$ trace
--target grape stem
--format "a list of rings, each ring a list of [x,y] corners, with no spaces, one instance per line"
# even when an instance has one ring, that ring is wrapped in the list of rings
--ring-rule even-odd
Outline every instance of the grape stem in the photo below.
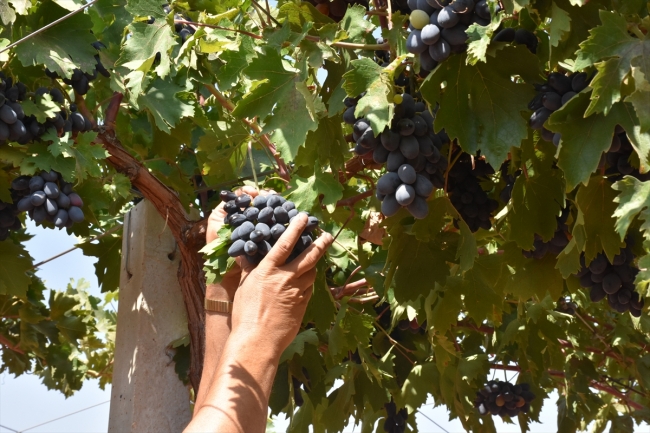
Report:
[[[75,92],[75,103],[77,106],[77,110],[82,114],[89,119],[94,129],[97,125],[97,124],[92,113],[88,108],[83,97]]]
[[[0,344],[1,344],[14,352],[24,355],[25,354],[23,350],[18,347],[18,345],[14,345],[11,341],[7,339],[4,335],[0,334]]]
[[[267,148],[273,156],[278,166],[278,173],[281,178],[289,182],[290,178],[289,171],[287,166],[277,151],[276,147],[270,140],[266,134],[262,134],[262,129],[256,120],[240,119],[243,122],[259,136],[261,144]],[[212,85],[205,84],[205,87],[217,100],[224,108],[230,112],[232,112],[236,106]]]
[[[266,10],[261,6],[259,4],[256,0],[251,0],[253,4],[259,7],[267,16],[269,20],[269,24],[272,21],[274,23],[278,26],[282,25],[271,15],[268,0],[266,0],[266,4],[267,8]]]

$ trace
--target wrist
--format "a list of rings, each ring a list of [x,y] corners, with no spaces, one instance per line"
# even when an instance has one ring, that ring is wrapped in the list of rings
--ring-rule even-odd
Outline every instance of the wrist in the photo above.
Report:
[[[230,293],[230,291],[220,284],[210,284],[206,286],[206,298],[211,299],[223,301],[228,301],[232,302],[234,298],[234,293]]]
[[[277,339],[271,332],[262,332],[262,330],[257,330],[249,324],[245,324],[245,326],[241,326],[233,327],[232,331],[228,339],[228,345],[235,349],[239,353],[250,351],[260,361],[275,364],[276,368],[283,350],[277,343]]]

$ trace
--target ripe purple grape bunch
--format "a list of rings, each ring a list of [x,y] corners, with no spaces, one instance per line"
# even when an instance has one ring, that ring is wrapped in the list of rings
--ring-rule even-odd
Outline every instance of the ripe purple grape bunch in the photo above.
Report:
[[[489,381],[486,385],[477,392],[474,404],[480,415],[486,415],[515,417],[521,412],[528,413],[530,409],[530,404],[536,397],[534,393],[530,391],[530,387],[528,383],[523,383],[514,385],[508,382],[500,381]]]
[[[386,412],[386,417],[384,421],[383,428],[384,432],[389,433],[404,433],[406,430],[406,425],[408,418],[408,412],[406,408],[402,408],[398,410],[395,403],[392,401],[384,405]]]
[[[15,230],[20,229],[20,222],[10,227],[6,227],[11,212],[15,221],[20,213],[27,212],[30,218],[38,225],[48,222],[60,229],[69,228],[75,223],[84,222],[83,202],[80,196],[74,192],[72,184],[65,182],[56,171],[43,172],[38,175],[32,176],[20,176],[12,181],[11,189],[13,204],[0,203],[0,239],[3,235],[3,228]]]
[[[447,167],[447,161],[442,155],[440,150],[448,138],[444,130],[435,135],[433,127],[434,117],[424,103],[415,101],[409,93],[395,95],[395,114],[390,127],[376,135],[367,119],[363,118],[359,119],[344,116],[344,122],[353,125],[353,137],[356,141],[355,153],[362,156],[372,154],[372,159],[377,163],[386,165],[387,172],[377,182],[376,196],[382,203],[382,213],[388,217],[396,214],[402,207],[406,207],[413,217],[420,219],[426,217],[428,210],[426,200],[433,191],[434,186],[440,188],[444,186],[444,172]]]
[[[224,203],[224,209],[227,213],[224,222],[233,228],[231,236],[232,245],[227,249],[230,257],[244,256],[251,264],[258,264],[271,249],[286,229],[291,220],[300,213],[294,203],[279,195],[273,194],[253,198],[246,194],[239,196],[230,191],[221,191],[220,197]],[[287,263],[293,260],[313,242],[313,232],[318,228],[319,220],[313,216],[309,216],[307,226],[289,257]]]
[[[470,25],[475,23],[486,27],[490,22],[490,11],[487,0],[476,1],[472,0],[409,0],[409,4],[412,10],[410,17],[410,33],[406,42],[407,50],[411,53],[419,55],[419,61],[421,68],[425,71],[432,71],[441,62],[445,60],[453,53],[461,53],[467,50],[467,36],[466,31]]]
[[[536,85],[537,94],[534,99],[530,101],[528,108],[534,111],[530,118],[529,124],[532,129],[537,130],[541,132],[541,136],[545,141],[552,142],[555,146],[559,145],[561,138],[561,134],[552,132],[543,126],[546,121],[554,111],[558,110],[572,98],[583,90],[589,85],[590,79],[587,73],[584,72],[572,74],[568,76],[558,72],[553,72],[548,76],[546,84]]]
[[[581,268],[576,275],[579,279],[582,287],[590,289],[590,298],[592,302],[599,302],[606,298],[611,308],[620,313],[628,311],[635,317],[640,317],[645,302],[635,290],[634,280],[639,270],[634,264],[634,254],[629,246],[621,250],[610,263],[605,254],[600,253],[587,265],[583,254],[580,259]]]

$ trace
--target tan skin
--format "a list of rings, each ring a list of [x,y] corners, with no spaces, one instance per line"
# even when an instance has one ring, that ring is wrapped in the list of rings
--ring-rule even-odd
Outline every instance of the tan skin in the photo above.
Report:
[[[293,221],[269,253],[257,267],[252,267],[244,260],[238,260],[238,265],[225,276],[221,284],[208,286],[206,296],[212,299],[234,300],[232,316],[216,313],[206,313],[206,351],[201,386],[196,400],[194,416],[184,432],[254,433],[265,432],[269,397],[280,356],[298,332],[309,300],[316,275],[315,265],[333,242],[332,236],[326,233],[322,235],[297,258],[289,264],[284,264],[307,224],[307,218],[299,214]],[[222,224],[225,213],[220,205],[210,216],[206,239],[208,243],[214,240]],[[246,187],[236,193],[247,193],[254,197],[259,193],[255,190]]]

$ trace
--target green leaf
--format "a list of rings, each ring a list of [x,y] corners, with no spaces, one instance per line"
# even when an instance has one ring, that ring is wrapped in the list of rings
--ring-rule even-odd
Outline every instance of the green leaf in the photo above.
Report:
[[[155,67],[155,71],[158,76],[162,78],[169,74],[171,65],[169,52],[177,43],[171,28],[164,20],[160,19],[151,24],[140,22],[133,23],[128,27],[131,37],[125,42],[121,55],[116,64],[137,72],[141,74],[149,71],[154,63],[157,53],[161,53],[160,63]],[[139,96],[139,92],[135,92],[134,99]],[[133,87],[133,83],[129,83],[129,87]],[[138,77],[136,73],[133,77]]]
[[[252,38],[244,35],[241,39],[238,49],[225,51],[220,55],[220,59],[225,63],[215,78],[218,80],[220,90],[228,90],[235,86],[240,77],[242,72],[255,56],[254,43]]]
[[[86,242],[78,245],[85,256],[96,257],[97,261],[94,265],[99,287],[103,293],[118,289],[120,280],[121,254],[122,236],[116,235],[111,235],[103,238],[96,242]]]
[[[616,221],[614,216],[616,209],[616,194],[609,181],[600,176],[593,176],[586,185],[580,186],[576,195],[576,204],[583,216],[585,223],[578,228],[584,231],[586,237],[585,254],[585,259],[588,264],[599,252],[604,250],[610,261],[619,253],[622,243],[616,228]],[[577,231],[577,224],[573,231]]]
[[[430,362],[419,365],[415,365],[404,382],[400,393],[395,400],[397,407],[404,407],[408,409],[409,413],[413,413],[425,403],[429,394],[431,393],[431,383],[438,383],[440,379],[438,370],[435,363]]]
[[[621,193],[613,200],[619,204],[612,216],[617,219],[615,228],[623,241],[634,218],[638,216],[640,220],[644,221],[639,228],[644,231],[644,237],[650,240],[650,182],[643,182],[631,176],[626,176],[611,187]]]
[[[527,250],[532,250],[535,234],[541,235],[543,240],[547,242],[553,237],[557,227],[557,217],[564,206],[564,181],[561,171],[541,163],[535,158],[535,172],[526,176],[520,175],[515,182],[509,207],[507,218],[510,228],[510,239],[515,240],[520,247]]]
[[[74,69],[79,68],[85,72],[91,73],[95,69],[96,61],[94,57],[96,51],[91,44],[96,41],[90,31],[93,26],[89,15],[81,13],[66,19],[64,23],[52,27],[24,41],[15,48],[16,55],[24,66],[43,65],[50,70],[68,78],[72,75]],[[42,2],[37,11],[30,18],[31,30],[23,29],[24,33],[29,33],[50,23],[67,14],[69,12],[52,2]]]
[[[173,83],[158,78],[145,93],[138,98],[138,103],[149,111],[153,117],[157,127],[163,132],[170,133],[172,128],[184,117],[192,117],[194,114],[194,106],[185,102],[175,96],[185,89]]]
[[[351,6],[347,8],[346,13],[339,23],[340,29],[347,33],[346,41],[358,43],[365,43],[365,37],[367,34],[371,34],[375,27],[371,22],[364,19],[365,15],[367,11],[366,8],[359,4],[351,4]]]
[[[159,2],[155,0],[128,0],[125,9],[129,12],[136,17],[151,17],[157,20],[163,20],[166,18],[166,14],[163,8]]]
[[[333,211],[335,203],[343,197],[343,188],[336,178],[330,173],[325,172],[317,167],[313,176],[306,179],[294,176],[291,181],[291,191],[287,197],[293,201],[298,209],[310,211],[320,204],[319,196],[323,195],[322,204],[328,207],[328,210]]]
[[[581,44],[581,48],[577,55],[575,69],[583,69],[595,64],[598,72],[590,85],[593,89],[592,100],[585,114],[587,117],[597,112],[607,114],[613,105],[621,99],[621,87],[632,66],[632,61],[640,57],[647,58],[650,48],[650,40],[632,37],[628,32],[628,24],[624,17],[616,12],[601,10],[600,15],[602,25],[591,30],[589,39]],[[649,64],[645,63],[641,71],[645,77],[650,76]]]
[[[318,126],[318,113],[314,102],[321,102],[312,96],[304,82],[296,82],[294,87],[281,99],[277,101],[277,105],[274,110],[276,115],[269,116],[264,127],[263,133],[273,132],[270,138],[276,145],[278,150],[285,161],[293,161],[298,152],[299,148],[305,144],[305,140],[309,131],[315,131]],[[325,111],[323,106],[319,111]]]
[[[518,148],[522,140],[528,136],[528,124],[520,112],[527,111],[528,102],[535,96],[532,87],[523,83],[515,83],[509,77],[517,75],[536,80],[539,60],[524,47],[518,47],[507,47],[497,52],[484,63],[473,65],[465,65],[463,56],[452,56],[433,71],[425,80],[420,89],[423,97],[432,105],[440,104],[435,123],[435,130],[445,129],[450,138],[457,138],[460,145],[465,152],[475,154],[479,149],[491,164],[497,166],[504,160],[512,147]],[[442,89],[442,83],[446,81],[446,88]]]
[[[317,347],[319,340],[315,329],[308,329],[298,334],[282,354],[280,358],[279,364],[281,364],[285,361],[290,360],[293,356],[297,354],[301,356],[304,354],[305,347],[306,343]]]
[[[55,116],[61,109],[57,103],[52,100],[51,94],[47,93],[36,97],[36,104],[31,100],[22,101],[21,105],[26,116],[34,116],[39,122],[44,123],[47,119]]]
[[[632,74],[634,78],[635,87],[635,91],[628,96],[625,101],[630,103],[634,106],[640,125],[640,133],[646,133],[650,132],[650,76],[645,76],[640,67],[633,66],[641,62],[639,58],[632,60],[633,67],[632,70]]]
[[[389,123],[393,116],[394,107],[392,103],[393,88],[389,70],[396,62],[391,63],[389,67],[383,68],[367,57],[351,61],[352,68],[342,76],[345,80],[343,87],[349,96],[358,97],[361,93],[367,92],[357,103],[355,113],[356,118],[366,117],[369,121],[375,136],[384,130]]]
[[[565,35],[569,33],[571,29],[571,19],[568,13],[557,5],[556,2],[552,2],[552,11],[550,19],[549,37],[551,46],[557,47],[560,41],[562,41]]]
[[[283,101],[295,87],[294,81],[299,71],[295,69],[286,70],[279,51],[269,48],[262,54],[253,59],[244,71],[247,76],[254,80],[261,81],[238,102],[232,114],[239,118],[252,118],[256,116],[263,118],[270,114],[278,101]]]
[[[11,239],[0,241],[0,294],[22,297],[24,297],[32,280],[27,273],[33,270],[31,258],[23,245],[13,243]]]

